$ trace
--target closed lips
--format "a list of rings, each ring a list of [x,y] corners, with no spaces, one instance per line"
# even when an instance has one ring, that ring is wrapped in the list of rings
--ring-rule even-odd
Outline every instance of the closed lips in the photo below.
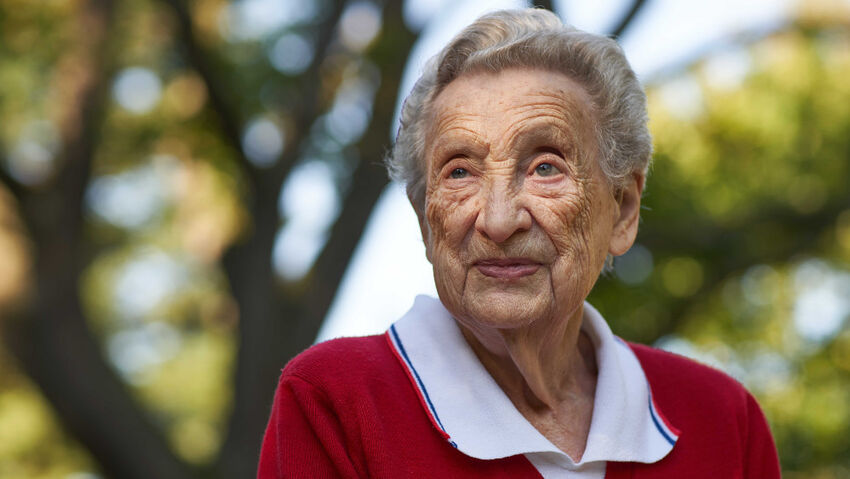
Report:
[[[502,259],[488,259],[475,262],[474,265],[483,275],[494,278],[509,279],[519,278],[533,274],[540,268],[541,264],[535,261],[524,258],[504,258]]]

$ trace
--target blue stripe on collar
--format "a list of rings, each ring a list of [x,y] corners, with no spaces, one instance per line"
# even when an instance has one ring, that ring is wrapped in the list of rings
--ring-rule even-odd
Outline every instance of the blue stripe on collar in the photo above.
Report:
[[[659,420],[657,411],[656,411],[654,402],[652,398],[652,394],[650,389],[649,396],[649,411],[653,422],[658,431],[671,446],[675,445],[678,437],[668,430],[664,424]]]
[[[394,325],[392,325],[389,330],[391,341],[400,354],[408,368],[412,373],[417,388],[421,398],[428,407],[428,411],[432,418],[432,422],[436,423],[447,439],[456,449],[457,445],[449,437],[448,433],[440,420],[425,386],[420,377],[416,369],[410,360]]]

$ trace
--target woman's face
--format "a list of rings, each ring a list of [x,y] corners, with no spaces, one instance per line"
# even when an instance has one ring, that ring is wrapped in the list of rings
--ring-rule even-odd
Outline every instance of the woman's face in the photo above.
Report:
[[[514,328],[540,321],[565,319],[582,304],[597,278],[607,253],[622,254],[631,244],[633,233],[623,250],[620,206],[601,169],[594,131],[596,117],[590,97],[582,87],[563,74],[537,69],[511,69],[496,73],[465,74],[449,84],[435,99],[426,138],[427,184],[423,234],[440,298],[455,318],[470,327]]]

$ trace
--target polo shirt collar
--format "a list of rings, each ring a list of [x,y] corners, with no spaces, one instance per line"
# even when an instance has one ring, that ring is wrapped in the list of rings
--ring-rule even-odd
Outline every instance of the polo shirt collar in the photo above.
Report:
[[[423,407],[430,420],[447,441],[466,455],[484,460],[527,454],[554,458],[566,468],[579,468],[588,463],[603,461],[654,463],[664,457],[673,449],[679,433],[663,416],[653,403],[649,386],[639,362],[629,346],[614,335],[601,315],[589,304],[585,302],[582,328],[594,343],[598,374],[591,425],[584,454],[579,462],[574,461],[556,447],[524,418],[482,365],[464,338],[455,321],[438,299],[418,295],[411,310],[389,328],[387,334],[388,340],[418,393]]]

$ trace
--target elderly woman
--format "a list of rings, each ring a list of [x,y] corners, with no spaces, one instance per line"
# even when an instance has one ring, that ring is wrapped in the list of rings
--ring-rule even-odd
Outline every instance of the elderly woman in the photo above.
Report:
[[[262,450],[259,477],[364,477],[779,478],[777,458],[770,433],[757,403],[738,383],[719,372],[680,357],[617,339],[599,313],[584,301],[609,257],[626,253],[638,230],[640,200],[651,152],[644,93],[616,42],[564,26],[555,15],[539,9],[490,13],[466,28],[431,62],[405,102],[398,138],[387,163],[393,177],[406,183],[409,198],[418,216],[428,258],[432,265],[440,300],[419,296],[410,311],[381,336],[332,340],[312,347],[291,361],[282,373]]]

